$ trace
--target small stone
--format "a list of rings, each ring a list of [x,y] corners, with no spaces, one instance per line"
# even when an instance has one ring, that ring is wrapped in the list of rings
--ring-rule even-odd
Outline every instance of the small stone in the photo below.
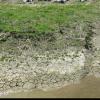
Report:
[[[10,89],[10,86],[6,85],[4,85],[3,88],[5,90]]]
[[[4,84],[2,83],[0,83],[0,88],[3,87]]]
[[[22,87],[24,83],[23,82],[20,82],[16,83],[16,86]]]
[[[36,86],[32,83],[26,82],[23,86],[23,88],[27,89],[31,89],[35,87]]]
[[[15,87],[16,85],[16,81],[14,81],[10,83],[11,88],[12,87]]]

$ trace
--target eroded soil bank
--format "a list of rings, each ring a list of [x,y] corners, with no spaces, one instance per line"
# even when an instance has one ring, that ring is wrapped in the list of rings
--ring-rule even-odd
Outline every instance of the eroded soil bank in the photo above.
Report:
[[[60,41],[64,42],[62,39],[58,41],[59,40],[55,40],[55,42],[50,42],[52,43],[50,44],[46,43],[48,41],[44,40],[38,42],[40,43],[36,42],[35,43],[34,45],[34,41],[30,39],[26,39],[24,40],[19,38],[9,37],[4,43],[4,40],[1,44],[0,63],[1,68],[0,73],[1,79],[0,88],[2,92],[4,91],[16,89],[20,90],[24,89],[29,90],[38,88],[41,89],[45,90],[51,88],[57,88],[67,84],[68,83],[72,83],[73,81],[77,81],[84,77],[88,71],[84,69],[86,68],[84,67],[85,63],[85,55],[81,52],[85,51],[80,47],[73,47],[75,46],[69,47],[70,46],[61,48],[60,45]],[[47,46],[51,46],[52,49],[51,49]],[[64,43],[61,45],[62,46],[64,46]],[[57,44],[60,46],[55,45],[55,44]],[[49,48],[49,50],[45,50],[48,49]],[[51,44],[54,43],[54,45],[53,44]]]
[[[95,24],[93,24],[95,28],[92,27],[89,23],[85,31],[83,31],[84,27],[84,25],[79,27],[78,28],[76,24],[73,30],[73,28],[68,30],[68,34],[65,34],[66,30],[65,32],[64,26],[61,31],[53,34],[52,33],[48,33],[43,36],[37,37],[33,37],[25,35],[25,36],[21,35],[17,35],[13,33],[0,33],[0,93],[1,95],[12,92],[16,91],[23,91],[27,90],[30,91],[36,89],[48,90],[49,89],[54,89],[60,88],[69,84],[77,83],[78,82],[85,77],[90,74],[94,74],[95,76],[99,76],[100,69],[99,62],[100,64],[99,53],[99,47],[95,47],[97,46],[93,44],[99,41],[98,40],[98,39],[93,40],[95,36],[94,33],[99,34],[100,31],[98,27],[99,27],[99,22],[97,25],[97,22],[95,26]],[[78,32],[80,34],[72,34]]]
[[[12,92],[18,92],[39,90],[41,91],[45,90],[46,91],[54,89],[55,92],[59,88],[65,87],[69,88],[71,84],[79,83],[81,80],[85,80],[86,76],[92,75],[100,78],[100,45],[99,41],[100,37],[100,15],[99,10],[100,8],[99,3],[87,5],[84,4],[80,5],[79,4],[73,5],[54,5],[37,7],[33,7],[5,4],[0,4],[0,95],[8,94]],[[80,83],[78,91],[83,89]],[[87,80],[86,87],[89,86]],[[82,86],[84,87],[84,81]],[[75,92],[74,90],[71,91]],[[47,92],[42,92],[45,93]]]

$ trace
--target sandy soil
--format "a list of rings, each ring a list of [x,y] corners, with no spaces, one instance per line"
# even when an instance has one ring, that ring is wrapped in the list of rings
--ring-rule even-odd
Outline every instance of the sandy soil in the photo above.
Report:
[[[92,97],[96,98],[100,98],[100,78],[97,78],[93,76],[89,76],[85,78],[79,83],[77,84],[72,85],[74,84],[61,88],[62,89],[60,89],[49,91],[36,90],[29,92],[27,92],[13,93],[5,96],[1,96],[0,98],[86,98],[84,97],[89,98],[94,98]]]

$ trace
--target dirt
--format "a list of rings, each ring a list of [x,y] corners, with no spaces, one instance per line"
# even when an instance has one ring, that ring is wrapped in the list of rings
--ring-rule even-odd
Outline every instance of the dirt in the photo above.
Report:
[[[80,81],[80,83],[76,84],[71,84],[73,85],[66,86],[62,88],[50,91],[35,90],[26,92],[13,93],[6,95],[0,97],[1,98],[100,98],[100,78],[97,78],[93,76],[89,76]]]

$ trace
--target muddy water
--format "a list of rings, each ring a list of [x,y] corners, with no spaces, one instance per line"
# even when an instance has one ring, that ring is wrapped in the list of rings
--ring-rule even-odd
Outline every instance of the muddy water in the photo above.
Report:
[[[95,97],[96,98],[100,98],[100,78],[97,78],[93,76],[89,76],[87,77],[82,80],[81,81],[79,84],[74,84],[73,86],[73,84],[62,88],[60,89],[49,91],[36,90],[29,92],[28,92],[12,93],[8,95],[4,96],[1,96],[1,98],[75,98],[75,97],[79,98],[83,97],[81,98],[88,97],[86,98],[91,98]]]

